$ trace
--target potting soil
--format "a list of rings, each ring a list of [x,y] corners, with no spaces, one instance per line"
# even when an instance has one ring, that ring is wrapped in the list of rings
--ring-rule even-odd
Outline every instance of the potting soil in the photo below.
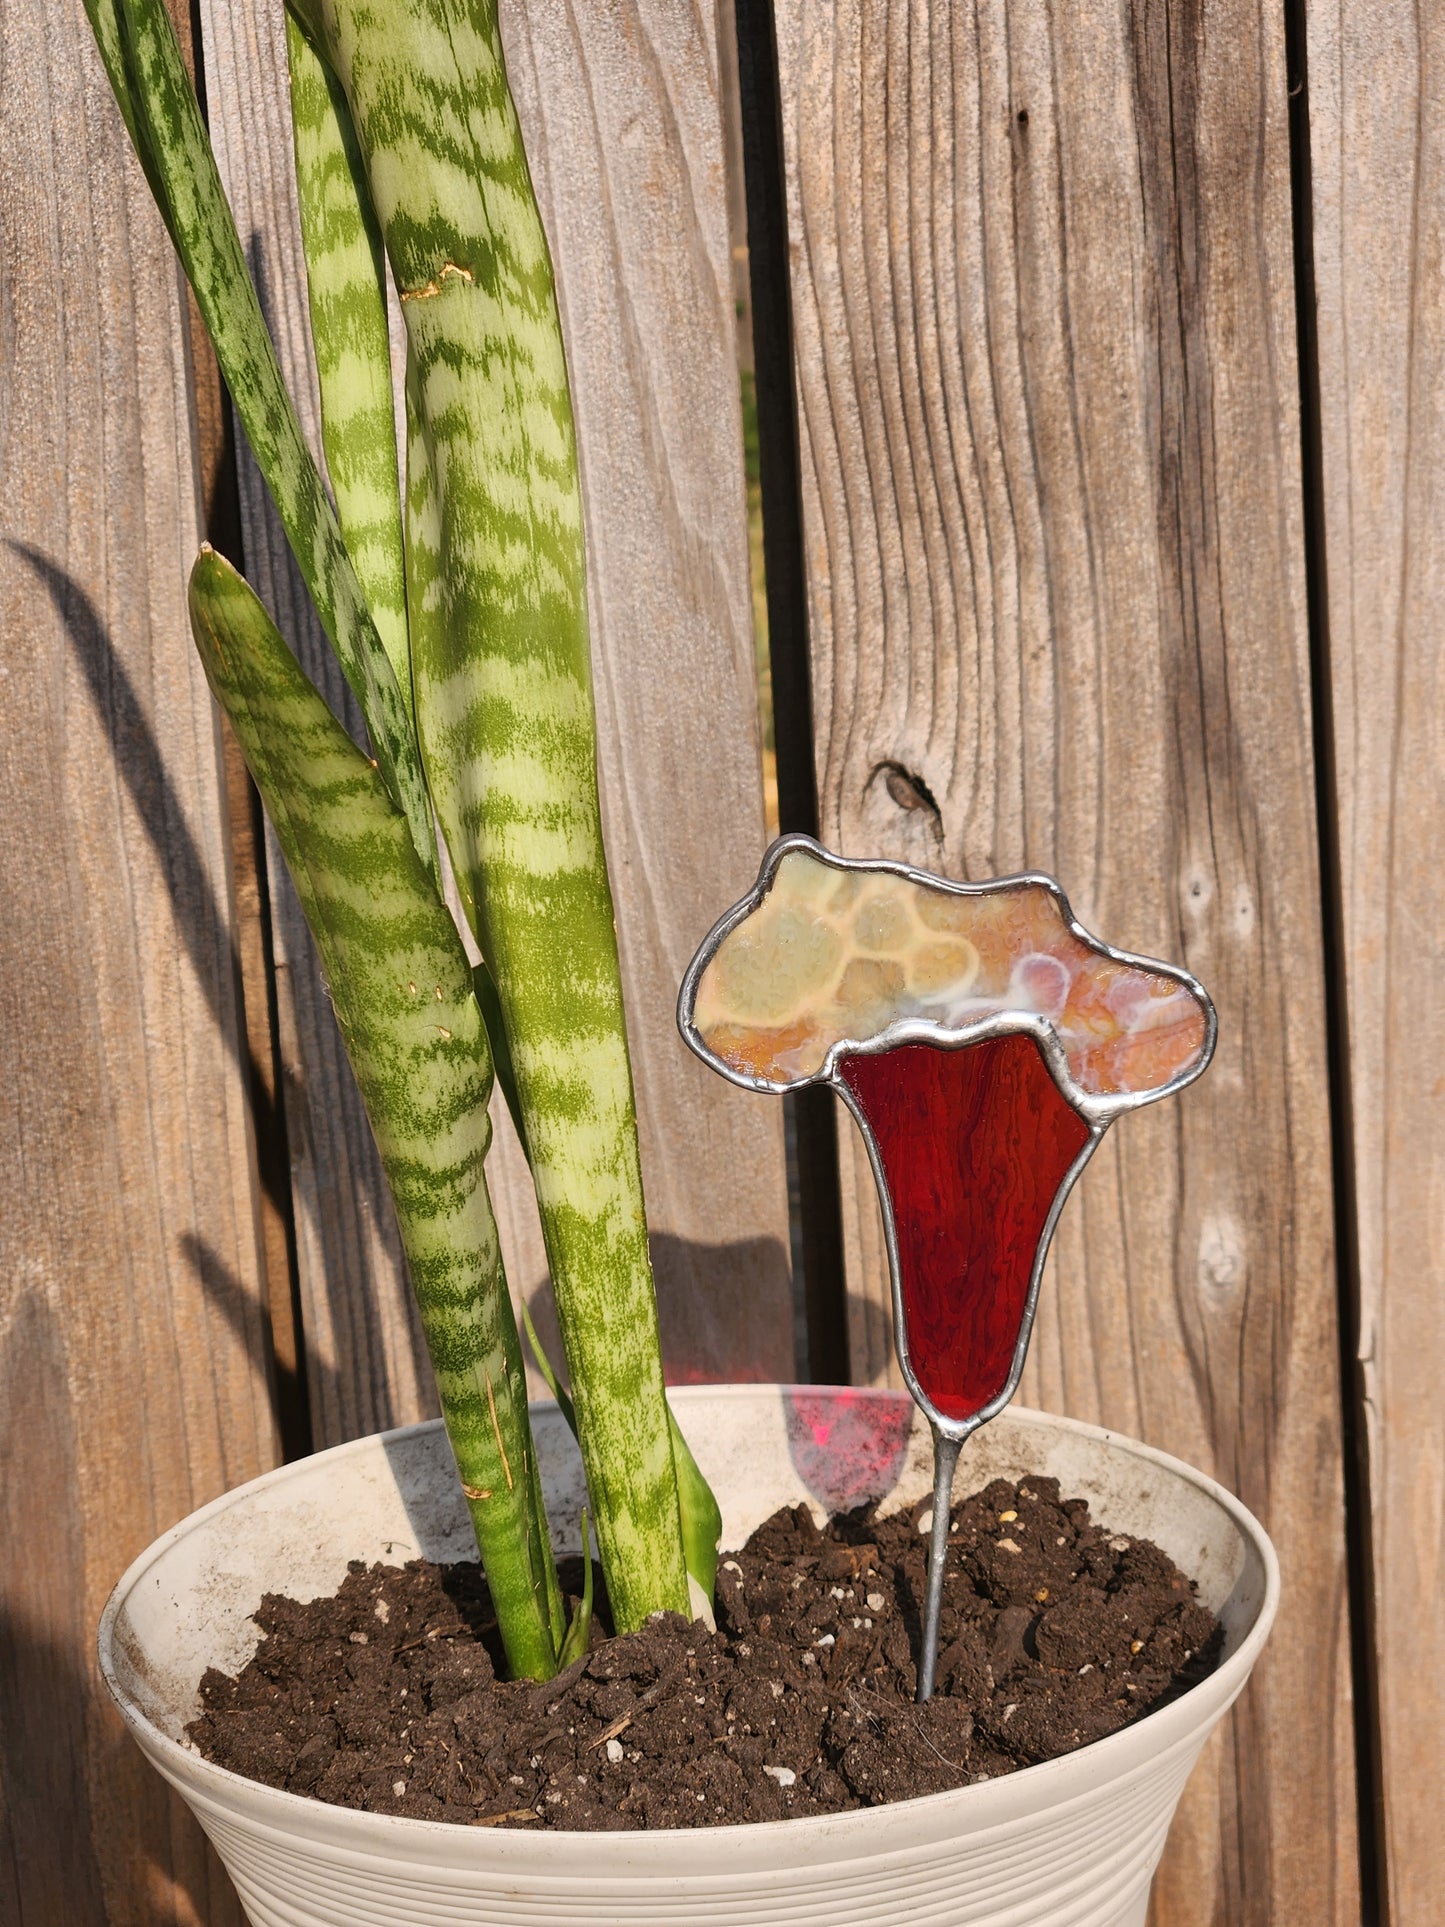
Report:
[[[663,1828],[772,1820],[876,1805],[1003,1775],[1098,1740],[1187,1689],[1217,1664],[1221,1631],[1189,1581],[1156,1546],[1091,1524],[1086,1501],[1061,1498],[1056,1480],[997,1481],[954,1508],[942,1612],[937,1694],[923,1707],[913,1701],[927,1554],[927,1504],[880,1520],[864,1508],[818,1529],[806,1507],[778,1512],[718,1566],[717,1632],[665,1613],[625,1637],[608,1637],[602,1594],[588,1656],[546,1684],[507,1680],[487,1587],[476,1564],[352,1567],[336,1595],[303,1603],[268,1594],[255,1615],[263,1638],[237,1679],[208,1670],[189,1740],[212,1761],[279,1788],[353,1808],[473,1825],[586,1829]],[[581,1560],[562,1562],[563,1589],[581,1590]]]

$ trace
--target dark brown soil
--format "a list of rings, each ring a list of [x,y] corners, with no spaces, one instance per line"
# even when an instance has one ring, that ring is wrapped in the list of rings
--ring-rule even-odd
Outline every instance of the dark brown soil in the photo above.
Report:
[[[265,1637],[237,1680],[209,1670],[189,1738],[209,1759],[276,1787],[365,1810],[477,1825],[541,1825],[571,1829],[648,1828],[769,1820],[878,1804],[993,1777],[1074,1749],[1121,1727],[1205,1676],[1216,1664],[1220,1630],[1187,1581],[1157,1547],[1092,1526],[1084,1500],[1060,1500],[1056,1481],[1033,1477],[1016,1486],[998,1481],[954,1509],[936,1697],[922,1708],[912,1702],[927,1549],[914,1514],[877,1521],[861,1510],[817,1529],[805,1507],[775,1515],[719,1567],[716,1635],[673,1615],[658,1615],[632,1636],[605,1639],[598,1624],[588,1657],[547,1685],[497,1680],[501,1656],[486,1589],[476,1565],[352,1568],[336,1596],[303,1605],[269,1594],[255,1615]],[[571,1561],[562,1581],[580,1586],[581,1561]]]

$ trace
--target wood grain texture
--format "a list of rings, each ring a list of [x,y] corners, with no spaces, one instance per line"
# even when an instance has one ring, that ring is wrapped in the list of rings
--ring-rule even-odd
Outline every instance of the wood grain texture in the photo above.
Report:
[[[754,875],[763,835],[736,355],[716,38],[711,22],[662,4],[574,8],[535,0],[502,8],[510,68],[557,270],[583,467],[605,826],[613,875],[641,1125],[643,1168],[670,1375],[682,1379],[789,1376],[792,1363],[787,1213],[780,1115],[722,1085],[684,1051],[672,1019],[677,983],[700,935]],[[274,914],[301,1285],[317,1445],[417,1415],[432,1402],[376,1162],[289,885],[281,883]],[[286,107],[279,0],[240,11],[203,0],[211,124],[227,186],[260,278],[262,301],[314,446],[318,441]],[[250,463],[242,481],[247,573],[331,698],[341,691]],[[510,1276],[519,1295],[546,1300],[545,1269],[529,1178],[498,1103],[498,1144],[488,1165]],[[538,1302],[540,1329],[551,1330],[550,1305]]]
[[[270,1332],[277,1422],[283,1458],[292,1458],[310,1450],[310,1426],[297,1310],[290,1167],[280,1090],[280,1065],[273,1019],[274,983],[271,954],[270,906],[265,884],[265,823],[258,796],[228,718],[218,713],[230,841],[232,943],[237,958],[248,1055],[248,1094],[256,1159],[256,1191],[265,1296]],[[192,290],[183,284],[202,534],[226,556],[242,553],[234,425],[217,360]],[[168,0],[190,67],[194,52],[189,11],[179,18],[177,0]]]
[[[345,1055],[305,921],[274,837],[267,829],[267,849],[284,1108],[291,1172],[299,1291],[313,1442],[317,1448],[435,1413],[436,1400],[379,1158]],[[283,11],[279,0],[246,7],[202,0],[201,14],[210,128],[218,162],[286,378],[314,452],[320,452],[319,417],[295,196]],[[240,464],[240,498],[246,573],[314,681],[357,736],[361,732],[356,707],[317,621],[254,462],[243,445]]]
[[[8,708],[0,748],[0,1035],[5,1039],[5,1102],[0,1105],[0,1518],[0,1918],[29,1927],[92,1927],[92,1923],[238,1923],[240,1909],[200,1833],[125,1736],[94,1671],[94,1628],[109,1587],[147,1542],[194,1507],[274,1463],[276,1446],[232,929],[224,775],[213,709],[187,634],[183,585],[198,538],[198,476],[180,279],[76,3],[8,7],[0,23],[0,346],[0,679]]]
[[[1234,1721],[1194,1778],[1155,1888],[1159,1924],[1357,1920],[1328,1123],[1305,600],[1282,16],[1249,0],[1136,0],[1132,6],[781,0],[777,10],[788,177],[819,783],[824,839],[853,856],[887,852],[969,879],[1036,865],[1060,876],[1084,921],[1113,942],[1189,963],[1219,1002],[1222,1041],[1214,1068],[1184,1099],[1119,1125],[1065,1215],[1023,1395],[1142,1436],[1214,1471],[1265,1518],[1290,1578],[1275,1644]],[[860,1378],[886,1374],[885,1284],[862,1160],[850,1173],[852,1344]]]
[[[256,1160],[256,1190],[265,1298],[269,1318],[278,1433],[283,1457],[296,1457],[311,1448],[297,1311],[290,1172],[279,1086],[279,1062],[273,1020],[274,984],[271,959],[270,908],[265,889],[264,821],[258,796],[227,718],[219,716],[230,840],[232,946],[236,953],[248,1052],[248,1093]],[[241,555],[241,536],[234,424],[216,356],[191,287],[182,285],[202,534],[225,555]],[[166,0],[193,85],[197,84],[193,22],[188,0]],[[204,68],[200,69],[199,90],[204,108]]]
[[[668,1377],[675,1381],[790,1377],[793,1359],[788,1220],[780,1107],[728,1087],[681,1046],[674,1015],[680,977],[710,923],[753,881],[765,838],[717,26],[706,11],[655,0],[529,0],[501,8],[508,66],[554,261],[579,436],[605,832],[616,906],[650,1232]],[[539,1242],[529,1240],[530,1201],[516,1160],[507,1183],[510,1275],[530,1297],[543,1273]]]
[[[1445,1881],[1445,1804],[1438,1762],[1438,1734],[1445,1715],[1445,1626],[1422,1608],[1445,1570],[1445,1420],[1440,1397],[1445,1351],[1445,1085],[1433,1045],[1445,1024],[1445,820],[1439,802],[1445,755],[1445,239],[1445,22],[1438,10],[1385,0],[1350,7],[1312,0],[1307,17],[1326,556],[1361,1303],[1359,1346],[1372,1487],[1374,1598],[1390,1917],[1393,1927],[1422,1927],[1438,1918]]]

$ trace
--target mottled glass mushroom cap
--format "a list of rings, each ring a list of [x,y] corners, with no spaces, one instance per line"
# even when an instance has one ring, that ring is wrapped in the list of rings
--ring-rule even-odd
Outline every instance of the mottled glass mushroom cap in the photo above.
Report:
[[[840,1055],[910,1041],[958,1042],[1012,1028],[1033,1031],[1071,1100],[1086,1112],[1108,1111],[1177,1089],[1204,1068],[1212,1045],[1212,1013],[1203,992],[1185,972],[1115,952],[1082,931],[1057,885],[1037,876],[964,887],[898,865],[843,862],[807,838],[787,838],[768,851],[756,889],[724,917],[701,948],[684,982],[679,1017],[687,1041],[724,1074],[755,1087],[784,1091],[829,1076]]]

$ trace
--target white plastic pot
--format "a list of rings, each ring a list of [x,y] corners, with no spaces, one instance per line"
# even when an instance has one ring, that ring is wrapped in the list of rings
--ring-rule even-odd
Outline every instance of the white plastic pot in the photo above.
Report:
[[[1216,1672],[1169,1706],[1078,1752],[994,1781],[876,1809],[757,1825],[629,1834],[480,1829],[344,1810],[256,1784],[206,1761],[183,1744],[207,1665],[235,1672],[255,1645],[250,1614],[268,1590],[306,1599],[335,1590],[350,1561],[464,1558],[473,1542],[444,1436],[436,1423],[360,1440],[275,1471],[201,1509],[154,1544],[128,1571],[109,1600],[99,1632],[102,1672],[143,1752],[185,1798],[216,1846],[256,1927],[427,1927],[452,1922],[634,1927],[636,1923],[757,1924],[965,1923],[977,1927],[1143,1927],[1150,1881],[1180,1792],[1205,1739],[1242,1687],[1266,1639],[1279,1596],[1276,1556],[1259,1523],[1219,1485],[1163,1453],[1095,1428],[1014,1407],[969,1441],[960,1469],[958,1496],[998,1476],[1051,1475],[1113,1529],[1154,1538],[1191,1577],[1226,1629],[1225,1657]],[[723,1506],[725,1545],[737,1543],[781,1505],[809,1498],[818,1514],[870,1497],[910,1505],[930,1489],[929,1437],[902,1393],[738,1385],[675,1391],[680,1421]],[[580,1462],[554,1407],[533,1414],[552,1521],[577,1520],[583,1496]]]

